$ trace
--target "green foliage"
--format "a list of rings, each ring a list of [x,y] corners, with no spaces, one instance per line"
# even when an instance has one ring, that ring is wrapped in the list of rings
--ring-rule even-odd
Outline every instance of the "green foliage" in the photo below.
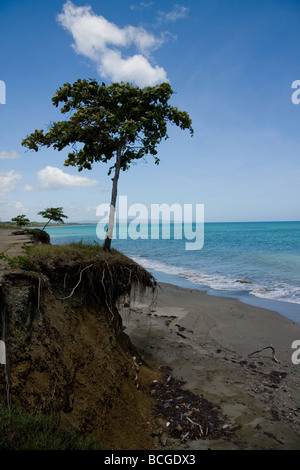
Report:
[[[35,269],[35,267],[31,260],[28,257],[20,255],[18,255],[14,257],[7,260],[8,263],[10,267],[15,268],[19,268],[27,271],[31,271]]]
[[[23,214],[24,215],[19,215],[11,219],[11,221],[16,223],[19,227],[25,226],[30,224],[30,220]]]
[[[35,266],[33,262],[26,256],[18,255],[10,258],[9,256],[5,255],[5,253],[4,252],[0,252],[0,260],[2,260],[6,262],[11,268],[19,268],[24,270],[31,271],[35,269]]]
[[[169,100],[173,92],[169,83],[160,84],[153,87],[138,88],[128,83],[112,83],[109,87],[94,80],[86,80],[78,79],[73,85],[66,83],[57,90],[52,100],[53,104],[57,107],[62,103],[61,112],[70,116],[68,120],[52,123],[47,133],[42,130],[36,130],[22,141],[23,146],[38,152],[41,146],[53,147],[59,151],[70,145],[74,148],[65,161],[65,165],[77,166],[79,171],[92,168],[92,163],[100,161],[107,163],[116,153],[118,149],[122,148],[121,170],[127,170],[133,160],[140,159],[149,154],[154,156],[156,165],[159,163],[156,146],[163,139],[167,139],[167,122],[177,125],[182,129],[188,129],[193,134],[190,117],[188,113],[170,105]],[[79,150],[75,149],[75,143],[82,143],[83,147]],[[115,165],[109,168],[109,175]]]
[[[119,261],[127,262],[130,260],[126,256],[116,250],[113,249],[109,255],[104,252],[102,246],[96,242],[90,244],[81,242],[66,244],[67,245],[36,244],[22,247],[26,255],[19,255],[12,257],[7,256],[4,252],[0,252],[0,260],[4,260],[12,268],[19,268],[28,271],[36,271],[39,267],[40,263],[48,263],[56,265],[67,264],[74,264],[78,263],[83,264],[86,262],[105,258],[110,262]]]
[[[48,208],[43,211],[38,212],[38,215],[40,215],[44,218],[49,219],[45,225],[44,226],[42,230],[46,229],[45,228],[52,219],[55,222],[59,222],[64,223],[64,218],[68,218],[69,217],[65,215],[64,216],[62,207],[58,207],[56,208]]]
[[[0,228],[3,229],[10,229],[14,228],[14,225],[16,225],[12,222],[7,221],[5,222],[0,222]]]
[[[75,242],[64,245],[53,245],[49,244],[41,245],[35,245],[27,246],[25,250],[29,261],[34,265],[35,269],[41,264],[48,262],[56,266],[66,264],[77,264],[79,263],[83,265],[88,262],[90,262],[105,258],[110,263],[115,261],[126,262],[130,261],[126,256],[114,249],[108,254],[104,253],[102,246],[96,242],[92,243]]]
[[[68,244],[60,245],[32,245],[26,247],[26,254],[32,258],[36,257],[41,258],[59,259],[69,261],[85,258],[93,258],[97,256],[102,253],[102,247],[96,242],[89,244],[84,243],[82,241]]]
[[[117,188],[120,170],[128,170],[132,162],[143,158],[149,154],[153,156],[156,164],[160,162],[156,148],[161,141],[168,138],[167,125],[169,123],[188,130],[193,135],[192,121],[186,111],[181,111],[170,105],[169,101],[173,93],[170,83],[164,83],[151,87],[140,88],[128,83],[113,83],[107,87],[104,83],[100,84],[95,80],[86,80],[78,79],[73,85],[66,83],[57,90],[52,100],[53,104],[57,107],[61,104],[61,113],[67,114],[68,120],[51,123],[47,132],[36,130],[22,141],[22,145],[35,151],[44,146],[48,147],[52,146],[59,151],[72,145],[73,151],[69,153],[65,161],[64,166],[76,166],[80,172],[84,169],[91,170],[94,163],[99,162],[107,163],[115,156],[115,163],[109,167],[108,176],[114,169],[109,224],[104,245],[105,251],[109,251],[113,229],[113,210],[116,206]],[[76,143],[80,143],[80,150],[76,148]]]
[[[48,208],[43,211],[38,212],[38,215],[40,215],[44,218],[46,218],[52,220],[56,222],[60,222],[64,223],[63,218],[67,218],[69,217],[65,215],[64,216],[62,207],[59,207],[55,208]]]
[[[63,429],[58,416],[41,414],[36,415],[30,414],[26,414],[14,408],[10,410],[2,403],[0,406],[0,450],[95,450],[100,448],[96,441],[89,437],[82,436],[73,429],[69,430]]]

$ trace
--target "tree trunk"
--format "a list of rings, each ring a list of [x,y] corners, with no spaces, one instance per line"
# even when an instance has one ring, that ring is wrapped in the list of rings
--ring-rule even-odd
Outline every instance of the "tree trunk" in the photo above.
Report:
[[[46,223],[42,229],[42,231],[45,230],[46,226],[48,225],[51,220],[50,218]]]
[[[117,196],[117,189],[120,170],[121,164],[122,148],[122,144],[121,142],[117,150],[116,164],[114,177],[112,181],[113,181],[111,200],[109,218],[108,228],[103,246],[103,251],[109,252],[111,248],[111,240],[113,235],[114,221],[115,212]]]

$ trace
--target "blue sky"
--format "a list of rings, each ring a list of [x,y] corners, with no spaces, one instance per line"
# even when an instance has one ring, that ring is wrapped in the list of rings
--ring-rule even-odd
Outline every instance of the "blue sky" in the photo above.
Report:
[[[133,1],[76,0],[72,1],[0,0],[0,79],[6,86],[5,103],[0,91],[0,220],[8,220],[19,214],[25,214],[32,220],[41,220],[36,213],[48,207],[62,206],[70,221],[96,221],[96,206],[110,201],[111,181],[107,175],[108,167],[98,163],[89,171],[78,173],[75,167],[63,167],[67,150],[58,152],[50,148],[34,153],[21,146],[21,140],[36,129],[46,129],[50,122],[63,117],[50,101],[55,91],[66,82],[72,83],[79,78],[95,78],[108,84],[112,81],[129,81],[142,86],[169,80],[174,91],[171,103],[190,114],[193,122],[194,136],[177,128],[169,128],[169,139],[159,146],[160,165],[156,166],[150,156],[146,163],[140,162],[120,176],[119,194],[128,196],[128,203],[205,204],[205,221],[239,221],[300,220],[300,105],[292,102],[292,94],[298,98],[297,89],[292,89],[292,83],[300,78],[300,0],[245,0]]]

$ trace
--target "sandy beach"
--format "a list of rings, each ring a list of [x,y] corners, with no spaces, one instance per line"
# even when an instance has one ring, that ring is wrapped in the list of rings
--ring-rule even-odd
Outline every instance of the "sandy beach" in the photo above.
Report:
[[[168,366],[169,374],[185,383],[183,388],[209,401],[218,407],[225,419],[224,427],[232,432],[217,439],[205,438],[193,439],[188,437],[182,442],[168,433],[167,419],[160,419],[161,429],[165,430],[159,438],[167,450],[199,450],[203,449],[228,450],[262,450],[266,449],[291,450],[300,450],[300,365],[293,364],[291,356],[294,351],[291,347],[293,341],[300,340],[300,325],[275,312],[245,304],[236,299],[216,297],[201,291],[183,288],[161,282],[154,297],[149,291],[140,296],[135,292],[129,306],[120,308],[125,330],[147,364],[151,364],[152,370],[157,370],[157,378],[161,377],[161,368]],[[0,250],[11,256],[22,253],[21,246],[29,241],[27,236],[13,236],[10,230],[0,230]],[[266,346],[272,346],[275,351],[275,358],[270,348],[251,354]]]
[[[166,447],[177,449],[246,449],[250,450],[269,449],[300,449],[300,366],[292,363],[291,357],[294,350],[290,347],[293,341],[300,338],[300,325],[274,312],[244,304],[235,299],[210,296],[204,292],[182,288],[169,284],[160,284],[155,299],[149,293],[141,299],[136,298],[135,305],[123,310],[122,315],[126,332],[134,344],[146,359],[151,357],[159,364],[171,367],[173,375],[185,382],[185,388],[219,406],[227,421],[225,425],[235,431],[229,439],[205,439],[180,441],[169,436],[166,426],[165,439]],[[253,352],[272,344],[275,351],[275,358],[270,348],[249,356]]]

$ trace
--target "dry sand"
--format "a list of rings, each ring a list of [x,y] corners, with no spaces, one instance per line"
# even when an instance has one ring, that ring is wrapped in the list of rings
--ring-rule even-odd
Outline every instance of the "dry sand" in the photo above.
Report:
[[[0,229],[0,251],[6,255],[12,257],[22,253],[22,246],[25,244],[32,243],[29,239],[28,235],[13,235],[13,232],[19,231],[16,229],[12,230],[8,229]]]
[[[300,449],[300,366],[292,363],[291,356],[294,351],[291,347],[292,342],[300,338],[300,325],[274,312],[244,304],[235,299],[215,297],[197,290],[184,289],[170,284],[161,284],[154,304],[150,294],[143,298],[141,302],[135,301],[134,307],[124,309],[122,313],[126,333],[130,336],[133,343],[146,358],[151,356],[158,364],[171,366],[174,376],[185,381],[185,388],[220,406],[231,428],[236,430],[229,440],[225,439],[212,440],[208,439],[188,440],[183,443],[169,436],[166,428],[165,439],[167,447],[175,449],[283,449]],[[272,356],[272,350],[268,349],[248,357],[253,352],[270,344],[275,348],[275,358],[281,362],[276,362]]]
[[[12,233],[20,230],[16,229],[12,230],[10,229],[6,229],[0,228],[0,255],[3,254],[11,258],[15,256],[22,255],[23,251],[22,252],[22,247],[27,244],[33,244],[28,235],[15,235]],[[0,257],[0,282],[3,275],[6,271],[10,269],[6,261]]]

